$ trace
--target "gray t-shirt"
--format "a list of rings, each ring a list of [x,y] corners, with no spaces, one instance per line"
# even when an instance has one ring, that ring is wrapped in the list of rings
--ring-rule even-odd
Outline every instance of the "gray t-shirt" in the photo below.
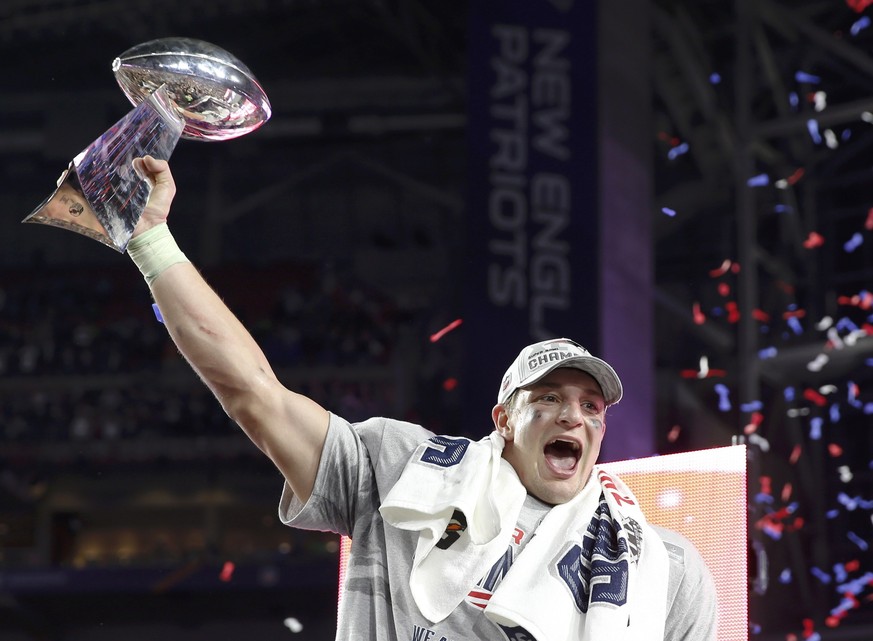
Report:
[[[471,577],[471,594],[444,621],[430,622],[419,612],[408,586],[418,533],[386,526],[379,512],[379,505],[400,476],[415,447],[435,435],[419,425],[378,417],[353,425],[331,413],[329,428],[310,501],[302,505],[285,485],[278,510],[283,522],[296,528],[334,532],[352,537],[352,544],[339,616],[336,639],[370,641],[457,641],[477,639],[532,641],[522,633],[509,634],[485,617],[482,610],[500,577]],[[656,527],[663,540],[670,560],[665,641],[714,641],[716,632],[716,600],[713,580],[697,550],[682,535]],[[514,537],[507,544],[506,561],[512,563],[549,507],[530,496],[525,502]]]

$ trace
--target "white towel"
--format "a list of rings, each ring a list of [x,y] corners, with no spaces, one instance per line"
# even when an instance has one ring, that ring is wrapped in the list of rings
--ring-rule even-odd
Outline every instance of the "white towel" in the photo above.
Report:
[[[492,621],[508,628],[521,627],[539,641],[620,641],[624,639],[638,641],[662,641],[665,627],[669,559],[662,540],[646,522],[633,495],[620,479],[595,468],[582,493],[569,502],[552,508],[491,598],[484,612]]]
[[[647,524],[630,490],[617,478],[596,467],[582,492],[569,502],[551,509],[490,599],[484,615],[505,628],[521,628],[540,641],[617,641],[622,639],[646,641],[663,640],[669,560],[660,537]],[[478,442],[439,436],[418,447],[379,510],[391,526],[420,532],[410,579],[411,593],[423,615],[435,623],[448,616],[507,549],[526,493],[513,468],[501,456],[504,440],[495,432]],[[466,518],[466,532],[448,545],[438,546],[458,509]]]
[[[410,588],[416,603],[424,616],[434,623],[443,620],[460,604],[473,586],[505,552],[526,494],[511,465],[500,457],[506,441],[495,432],[477,443],[463,438],[435,437],[420,445],[411,457],[400,477],[381,505],[380,512],[388,523],[400,529],[420,532],[410,578]],[[466,518],[466,534],[445,550],[437,547],[457,509]]]

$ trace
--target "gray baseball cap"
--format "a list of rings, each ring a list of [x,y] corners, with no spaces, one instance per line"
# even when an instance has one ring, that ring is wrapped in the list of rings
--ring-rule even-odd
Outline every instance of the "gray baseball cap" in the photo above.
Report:
[[[566,338],[556,338],[532,344],[523,349],[509,368],[503,378],[498,393],[497,402],[501,404],[506,402],[515,390],[532,384],[557,368],[576,368],[589,374],[598,382],[607,405],[612,405],[621,399],[623,392],[621,381],[612,367],[604,361],[594,356],[578,343]]]

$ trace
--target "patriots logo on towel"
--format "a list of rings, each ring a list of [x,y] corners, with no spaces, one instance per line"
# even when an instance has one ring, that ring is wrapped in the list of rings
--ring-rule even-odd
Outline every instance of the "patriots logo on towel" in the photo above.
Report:
[[[610,514],[608,505],[601,494],[601,501],[584,535],[582,545],[574,544],[557,560],[555,570],[568,589],[580,613],[587,613],[591,606],[620,607],[626,604],[628,584],[630,552],[627,538],[621,535],[622,525],[615,521]]]
[[[641,555],[642,539],[643,541],[642,526],[634,519],[629,517],[622,519],[622,527],[626,533],[628,546],[628,550],[630,554],[630,560],[634,563],[638,563]]]
[[[463,532],[467,529],[467,521],[465,515],[460,510],[455,509],[449,522],[439,542],[436,543],[436,547],[445,551],[458,540]]]

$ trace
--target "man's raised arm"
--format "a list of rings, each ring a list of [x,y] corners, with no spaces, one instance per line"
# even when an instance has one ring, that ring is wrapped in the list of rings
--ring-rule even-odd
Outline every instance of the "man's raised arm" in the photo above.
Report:
[[[167,162],[148,157],[134,161],[136,168],[153,182],[154,188],[128,248],[128,252],[145,277],[171,337],[179,350],[200,377],[212,391],[226,412],[276,465],[300,500],[305,501],[311,494],[328,426],[328,412],[309,398],[288,390],[279,382],[264,354],[251,335],[222,301],[178,248],[167,227],[167,218],[175,192],[175,184]]]

